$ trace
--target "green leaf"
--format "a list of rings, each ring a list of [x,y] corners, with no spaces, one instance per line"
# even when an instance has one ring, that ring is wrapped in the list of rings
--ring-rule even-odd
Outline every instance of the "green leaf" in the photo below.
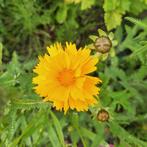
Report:
[[[99,122],[96,126],[97,130],[97,132],[94,138],[93,139],[93,143],[92,141],[91,147],[98,147],[100,144],[102,140],[103,142],[104,138],[104,124],[100,123]]]
[[[122,17],[122,15],[126,13],[126,11],[129,11],[131,3],[130,0],[105,0],[104,3],[103,7],[105,12],[104,16],[105,22],[106,25],[108,30],[110,30],[114,28],[115,28],[120,25]]]
[[[131,12],[136,15],[137,15],[143,11],[143,10],[147,9],[147,3],[143,2],[143,0],[133,0],[130,6],[130,12]]]
[[[49,111],[54,122],[54,125],[59,138],[60,142],[62,146],[63,147],[65,147],[64,140],[63,131],[62,133],[62,128],[59,121],[55,115],[52,111]]]
[[[2,49],[3,47],[1,42],[0,45],[0,70],[1,72],[2,60]]]
[[[110,12],[106,12],[104,16],[105,21],[108,31],[109,31],[114,28],[115,28],[120,25],[122,19],[122,15],[117,11],[114,11]]]
[[[86,140],[85,141],[84,136],[82,132],[81,133],[81,129],[79,125],[79,117],[77,113],[73,113],[72,116],[72,124],[77,131],[77,132],[81,139],[82,143],[84,147],[87,147]]]
[[[125,17],[125,19],[126,19],[133,23],[146,30],[147,30],[147,24],[141,20],[135,18],[129,17]]]
[[[96,42],[95,41],[98,37],[99,36],[91,35],[89,37],[92,41]]]
[[[110,129],[114,135],[119,137],[120,140],[127,142],[131,145],[140,147],[144,147],[147,146],[147,143],[133,136],[120,126],[115,122],[110,122]]]
[[[83,134],[84,137],[86,137],[91,140],[95,140],[94,139],[96,135],[96,134],[86,128],[82,127],[80,129],[82,134]]]
[[[61,24],[65,22],[63,21],[65,21],[67,17],[67,13],[68,9],[66,4],[62,4],[59,8],[58,12],[57,10],[56,18],[57,22]]]
[[[95,2],[95,0],[81,0],[81,10],[85,10],[86,9],[91,8],[91,7]]]
[[[41,127],[43,125],[46,123],[46,119],[44,115],[44,113],[45,112],[41,111],[37,113],[35,117],[31,120],[27,126],[19,136],[15,138],[14,139],[10,144],[10,147],[13,147],[18,145],[22,138],[23,138],[23,139],[28,137],[34,133],[34,132],[38,131]]]
[[[14,85],[15,81],[14,76],[10,74],[13,74],[7,71],[1,75],[0,78],[0,87],[1,85],[4,86],[10,86]]]
[[[131,1],[129,0],[120,0],[120,4],[119,7],[120,11],[124,14],[125,12],[130,10]]]
[[[131,56],[135,56],[143,53],[144,53],[144,55],[147,50],[147,44],[143,45],[145,46],[142,46],[136,50],[135,50]]]
[[[55,130],[54,129],[52,124],[51,123],[47,123],[49,124],[48,129],[48,133],[49,135],[48,136],[50,140],[53,147],[61,147],[61,145]]]
[[[22,108],[27,109],[29,110],[30,109],[36,108],[47,107],[50,105],[48,103],[41,100],[28,99],[24,98],[26,99],[18,98],[20,99],[13,99],[11,103],[12,105],[12,107],[19,109],[24,109]]]
[[[115,10],[117,7],[119,3],[118,4],[118,0],[105,0],[104,3],[103,7],[105,11],[105,12]]]
[[[98,29],[98,32],[99,36],[107,36],[106,31],[105,33],[102,29]]]

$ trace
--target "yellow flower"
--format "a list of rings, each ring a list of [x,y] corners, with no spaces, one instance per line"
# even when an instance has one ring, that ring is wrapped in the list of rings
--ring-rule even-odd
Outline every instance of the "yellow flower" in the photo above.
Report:
[[[36,93],[43,97],[45,101],[48,101],[53,102],[53,106],[58,110],[62,110],[63,109],[66,113],[69,108],[71,109],[75,109],[78,111],[87,111],[89,106],[94,104],[98,101],[93,97],[99,94],[100,89],[95,85],[101,82],[100,78],[89,76],[88,74],[96,70],[95,66],[98,61],[97,57],[91,56],[90,53],[90,49],[85,48],[77,50],[76,45],[71,43],[66,43],[66,46],[64,47],[59,43],[57,43],[53,45],[47,48],[49,55],[47,54],[46,53],[43,57],[39,56],[39,62],[36,67],[35,66],[34,72],[38,74],[37,76],[33,78],[33,83],[36,84],[35,91],[36,89]]]

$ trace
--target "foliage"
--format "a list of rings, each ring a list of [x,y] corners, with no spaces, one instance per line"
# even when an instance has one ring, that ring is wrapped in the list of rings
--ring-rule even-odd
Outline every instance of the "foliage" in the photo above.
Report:
[[[122,20],[122,16],[126,14],[128,12],[132,13],[136,15],[140,13],[145,9],[147,8],[147,4],[146,1],[140,0],[134,0],[136,1],[128,0],[105,0],[104,4],[105,16],[104,15],[106,25],[108,30],[110,30],[114,28],[115,28],[120,25]]]
[[[4,147],[27,146],[40,146],[63,147],[67,146],[80,147],[80,146],[89,147],[107,146],[111,144],[122,147],[147,147],[147,123],[147,114],[146,110],[147,104],[146,96],[147,86],[147,24],[147,20],[145,16],[146,12],[143,12],[147,6],[147,0],[106,0],[104,2],[94,0],[90,2],[87,0],[68,0],[62,1],[56,0],[52,1],[26,0],[21,1],[17,0],[8,1],[0,0],[0,80],[0,146]],[[46,45],[52,42],[59,41],[63,42],[67,40],[71,40],[76,42],[78,46],[83,45],[94,44],[87,36],[93,35],[97,36],[97,28],[105,29],[105,25],[108,30],[115,28],[112,32],[105,33],[99,29],[99,37],[104,33],[113,38],[112,40],[118,43],[112,46],[115,54],[109,55],[103,60],[99,62],[98,69],[93,76],[99,76],[103,81],[99,98],[101,102],[90,109],[88,112],[79,112],[71,111],[64,115],[63,112],[57,112],[50,103],[43,102],[41,98],[34,93],[32,82],[33,73],[32,70],[36,62],[36,55],[42,53]],[[102,122],[97,119],[98,112],[103,109],[106,110],[110,116],[108,121]],[[101,14],[104,8],[104,15]],[[142,11],[142,17],[139,17]],[[136,15],[137,18],[131,17]],[[105,19],[105,23],[101,19]],[[128,17],[123,18],[124,15]]]
[[[136,1],[128,0],[104,0],[103,7],[103,8],[105,12],[104,17],[106,26],[108,30],[108,31],[113,29],[120,25],[121,24],[123,15],[124,15],[129,12],[130,13],[132,13],[136,15],[140,13],[144,10],[147,9],[147,1],[145,0],[134,0]],[[81,3],[81,10],[83,10],[87,9],[91,7],[95,4],[97,4],[102,5],[102,1],[101,3],[95,0],[90,0],[92,1],[86,0],[65,0],[65,2],[69,2],[71,3],[73,2],[77,4],[77,3]]]
[[[38,0],[22,0],[24,1],[16,0],[10,1],[2,1],[0,4],[0,18],[1,16],[0,25],[0,32],[1,34],[0,39],[3,42],[5,50],[4,54],[9,57],[13,51],[13,49],[18,50],[20,54],[28,54],[28,57],[32,55],[33,50],[38,53],[39,53],[42,47],[45,48],[47,44],[48,44],[57,40],[62,42],[63,41],[68,41],[75,40],[79,35],[84,33],[86,28],[88,29],[96,25],[94,21],[96,19],[90,18],[88,19],[89,23],[86,27],[84,23],[88,21],[86,20],[82,21],[78,18],[84,19],[85,15],[81,15],[81,11],[78,6],[73,5],[75,4],[63,3],[62,1],[56,0],[55,1],[49,0],[45,3]],[[85,27],[82,30],[79,26],[82,25]],[[92,13],[97,13],[94,9]]]
[[[0,45],[0,70],[1,72],[2,60],[2,47],[3,49],[1,42]]]

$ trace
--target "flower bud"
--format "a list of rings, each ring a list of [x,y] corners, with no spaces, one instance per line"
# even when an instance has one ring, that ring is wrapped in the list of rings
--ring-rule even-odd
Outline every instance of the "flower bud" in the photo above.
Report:
[[[94,45],[96,49],[96,51],[97,51],[103,54],[109,52],[112,46],[111,40],[107,37],[106,36],[102,36],[102,37],[97,38],[95,41]]]
[[[106,110],[102,109],[98,112],[97,116],[97,120],[102,121],[103,122],[108,121],[109,117],[109,114]]]

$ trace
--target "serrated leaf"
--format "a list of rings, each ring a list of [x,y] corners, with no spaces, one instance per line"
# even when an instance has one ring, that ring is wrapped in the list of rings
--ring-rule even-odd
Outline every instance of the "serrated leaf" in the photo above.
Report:
[[[103,7],[105,11],[105,12],[115,10],[119,4],[118,1],[119,0],[105,0],[104,3]]]
[[[129,0],[120,0],[120,4],[119,7],[120,11],[124,14],[125,12],[130,10],[131,1]]]
[[[125,17],[125,19],[126,19],[133,23],[146,30],[147,30],[147,24],[141,20],[130,17]]]
[[[18,98],[20,99],[13,99],[11,103],[12,105],[12,107],[19,109],[24,109],[22,108],[27,109],[31,109],[35,108],[46,107],[50,105],[48,103],[41,100],[27,99],[26,98],[24,99]]]
[[[91,8],[91,7],[95,2],[95,0],[81,0],[81,10],[85,10],[86,9]]]
[[[115,28],[120,25],[122,18],[122,16],[119,12],[115,11],[111,11],[113,12],[109,12],[105,13],[104,17],[106,25],[106,26],[108,30],[109,31]]]

